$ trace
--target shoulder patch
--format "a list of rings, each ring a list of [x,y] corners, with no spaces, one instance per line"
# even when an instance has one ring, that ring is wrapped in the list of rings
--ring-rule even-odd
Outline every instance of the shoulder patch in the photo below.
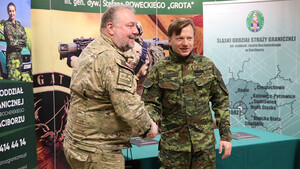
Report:
[[[146,78],[143,83],[142,86],[145,88],[150,88],[153,84],[153,82],[148,78]]]
[[[130,88],[132,87],[134,78],[134,74],[133,70],[126,65],[125,61],[122,61],[118,59],[115,59],[117,64],[119,67],[118,75],[117,84],[120,85],[126,86]]]
[[[225,93],[229,94],[225,84],[222,78],[222,75],[220,71],[216,68],[216,72],[217,78],[220,84],[220,86],[223,90]]]
[[[127,87],[132,87],[132,83],[134,75],[128,70],[123,68],[119,68],[118,78],[117,83],[120,85],[129,86]]]

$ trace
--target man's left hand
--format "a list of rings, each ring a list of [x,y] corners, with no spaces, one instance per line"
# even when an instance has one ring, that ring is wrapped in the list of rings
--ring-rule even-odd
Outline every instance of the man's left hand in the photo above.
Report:
[[[232,145],[232,143],[227,141],[220,141],[219,146],[219,154],[221,154],[224,147],[224,156],[223,154],[222,159],[224,159],[231,155]]]

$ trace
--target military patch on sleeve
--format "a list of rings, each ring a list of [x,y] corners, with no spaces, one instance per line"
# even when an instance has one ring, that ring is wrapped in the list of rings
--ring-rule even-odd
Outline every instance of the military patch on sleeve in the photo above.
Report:
[[[225,84],[222,78],[222,76],[221,72],[217,69],[216,70],[216,74],[218,79],[220,83],[220,87],[222,88],[225,93],[229,94]]]
[[[133,77],[134,77],[131,71],[127,70],[128,69],[119,68],[119,71],[117,83],[120,85],[123,85],[128,87],[132,87],[133,81]]]
[[[142,86],[145,88],[150,88],[153,84],[153,82],[148,78],[146,78],[143,83]]]

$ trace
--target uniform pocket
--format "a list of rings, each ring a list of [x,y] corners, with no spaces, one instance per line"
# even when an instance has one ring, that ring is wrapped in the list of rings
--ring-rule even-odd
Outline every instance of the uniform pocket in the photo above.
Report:
[[[180,105],[181,98],[181,94],[179,91],[180,85],[177,81],[176,79],[162,79],[161,81],[160,79],[158,83],[159,89],[160,87],[163,92],[162,99],[162,104],[166,107],[170,109],[168,110],[171,110],[175,108],[177,109],[181,107],[176,107]],[[171,112],[175,112],[177,111],[173,111]]]
[[[208,102],[210,98],[209,99],[211,87],[213,82],[215,79],[214,75],[209,77],[198,77],[194,79],[194,90],[195,94],[199,96],[196,99],[197,102],[202,101],[204,101],[204,103]]]
[[[215,163],[216,161],[216,152],[214,148],[212,149],[207,151],[209,152],[205,154],[207,154],[208,158],[211,162],[211,163]]]
[[[201,76],[197,78],[196,77],[194,81],[197,87],[201,89],[203,86],[208,86],[206,85],[210,86],[210,85],[215,78],[214,76],[205,77]]]
[[[168,90],[174,90],[172,91],[177,90],[179,89],[179,83],[174,80],[172,81],[164,79],[163,80],[159,80],[158,86],[163,89]]]

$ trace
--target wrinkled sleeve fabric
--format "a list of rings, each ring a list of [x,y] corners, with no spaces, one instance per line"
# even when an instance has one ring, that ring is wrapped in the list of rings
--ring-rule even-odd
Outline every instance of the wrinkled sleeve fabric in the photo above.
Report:
[[[219,130],[221,139],[223,141],[231,141],[230,122],[230,116],[228,106],[229,108],[229,97],[227,89],[222,79],[221,73],[220,73],[218,69],[214,66],[214,73],[216,77],[212,84],[211,91],[211,98],[210,100],[212,104],[212,109],[215,113],[215,116]]]
[[[132,128],[138,132],[140,136],[144,136],[150,130],[151,126],[151,120],[148,113],[145,108],[140,96],[136,92],[137,79],[130,68],[126,67],[125,62],[121,60],[117,59],[113,57],[103,57],[100,59],[98,59],[95,65],[101,65],[98,69],[102,69],[103,72],[99,82],[102,84],[109,94],[111,102],[116,114],[124,121],[126,121]],[[102,59],[107,59],[107,60],[103,62]],[[104,65],[100,63],[108,63]],[[110,56],[109,55],[104,56]]]
[[[154,66],[149,73],[147,77],[143,83],[143,88],[144,88],[142,96],[142,100],[144,101],[149,114],[154,121],[154,122],[158,122],[160,118],[160,114],[162,113],[162,102],[161,104],[162,90],[159,88],[158,83],[158,71],[157,67]]]

